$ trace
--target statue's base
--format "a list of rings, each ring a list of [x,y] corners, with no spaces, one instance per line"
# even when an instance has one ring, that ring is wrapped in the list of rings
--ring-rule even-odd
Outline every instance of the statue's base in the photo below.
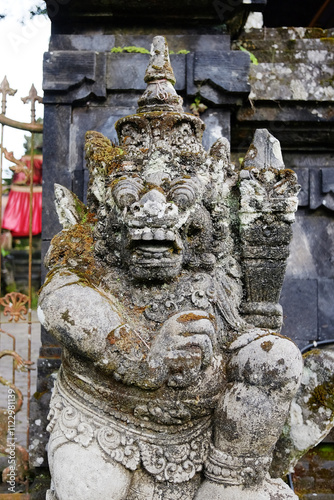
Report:
[[[50,491],[52,490],[47,490],[46,495],[46,500],[58,500],[54,493],[55,492]]]
[[[263,483],[249,487],[242,485],[227,485],[206,479],[200,487],[194,500],[223,500],[271,500],[275,497],[275,500],[298,500],[298,498],[285,482],[280,479],[266,479]]]

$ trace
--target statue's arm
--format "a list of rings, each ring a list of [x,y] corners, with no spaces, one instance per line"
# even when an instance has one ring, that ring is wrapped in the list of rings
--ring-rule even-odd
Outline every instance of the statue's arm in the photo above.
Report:
[[[188,386],[195,381],[199,373],[209,365],[212,359],[215,334],[212,320],[205,311],[188,311],[176,314],[168,319],[161,327],[151,343],[148,339],[147,334],[135,328],[130,322],[126,322],[118,310],[119,305],[97,289],[82,281],[73,273],[66,271],[60,271],[47,280],[40,293],[38,313],[42,325],[72,354],[93,361],[94,365],[122,382],[150,389],[158,388],[165,384],[178,387]]]
[[[38,314],[41,323],[62,345],[74,354],[88,358],[96,362],[101,362],[108,366],[112,367],[113,363],[112,353],[106,347],[108,335],[122,324],[120,316],[112,305],[109,299],[92,286],[80,281],[79,277],[73,273],[65,270],[54,274],[48,278],[40,293],[39,301]]]

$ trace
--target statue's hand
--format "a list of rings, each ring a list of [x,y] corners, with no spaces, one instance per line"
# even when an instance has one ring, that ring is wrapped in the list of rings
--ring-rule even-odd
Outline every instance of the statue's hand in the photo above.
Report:
[[[185,311],[175,314],[164,323],[158,335],[152,344],[148,362],[150,369],[156,378],[156,382],[160,384],[165,383],[170,386],[179,387],[185,387],[195,382],[201,370],[205,369],[211,362],[213,354],[213,345],[215,342],[215,330],[212,317],[205,311],[199,310],[193,311]]]

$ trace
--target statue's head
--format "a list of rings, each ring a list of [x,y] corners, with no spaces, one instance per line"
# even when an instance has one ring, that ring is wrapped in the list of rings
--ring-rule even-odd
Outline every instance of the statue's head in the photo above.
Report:
[[[218,202],[224,179],[223,165],[228,164],[228,145],[222,140],[214,146],[213,156],[207,155],[201,144],[204,124],[198,117],[183,111],[181,98],[176,93],[173,85],[175,81],[173,71],[170,65],[167,45],[163,37],[156,37],[153,42],[150,62],[145,77],[147,88],[140,100],[137,114],[122,118],[116,124],[120,146],[112,146],[106,138],[97,132],[87,132],[86,152],[91,178],[88,197],[91,208],[98,213],[99,223],[95,234],[97,254],[112,265],[123,265],[135,279],[168,281],[177,277],[183,268],[211,270],[216,262],[217,248],[224,238],[217,236],[217,228],[214,223],[215,213],[221,224],[222,209]]]
[[[148,159],[140,172],[128,173],[113,180],[110,187],[114,203],[113,217],[119,220],[121,233],[121,258],[124,264],[128,265],[132,276],[142,279],[155,279],[164,280],[176,277],[184,266],[202,263],[212,267],[215,258],[210,252],[212,236],[211,218],[203,203],[203,195],[207,186],[205,180],[185,169],[184,165],[177,164],[173,155],[167,151],[156,150]]]

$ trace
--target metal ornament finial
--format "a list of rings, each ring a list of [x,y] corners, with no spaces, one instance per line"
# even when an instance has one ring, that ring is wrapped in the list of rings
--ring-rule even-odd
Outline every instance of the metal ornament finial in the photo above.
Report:
[[[38,96],[37,91],[33,83],[29,92],[28,96],[21,98],[21,99],[25,104],[29,102],[30,100],[31,104],[31,123],[33,123],[36,121],[35,116],[35,103],[36,101],[40,103],[44,102],[43,101],[43,97]]]
[[[17,91],[17,90],[10,88],[9,83],[6,76],[5,76],[0,86],[0,91],[2,94],[2,111],[1,109],[2,114],[5,114],[6,110],[6,103],[7,95],[14,96]]]

